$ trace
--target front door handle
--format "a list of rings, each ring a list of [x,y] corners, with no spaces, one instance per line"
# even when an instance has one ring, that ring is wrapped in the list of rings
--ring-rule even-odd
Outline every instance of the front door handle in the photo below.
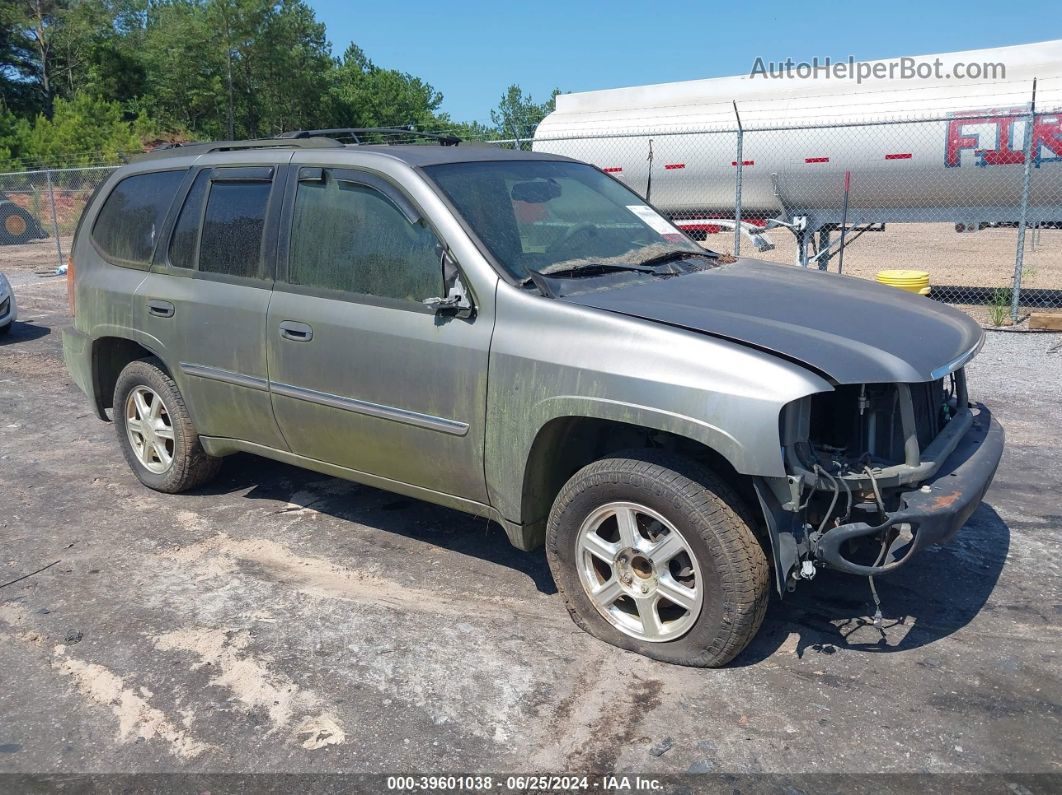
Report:
[[[290,341],[303,342],[310,341],[313,337],[313,332],[312,327],[307,324],[295,321],[282,321],[279,326],[281,337]]]
[[[175,306],[170,302],[157,299],[149,299],[147,303],[149,313],[155,316],[166,318],[173,317],[175,313]]]

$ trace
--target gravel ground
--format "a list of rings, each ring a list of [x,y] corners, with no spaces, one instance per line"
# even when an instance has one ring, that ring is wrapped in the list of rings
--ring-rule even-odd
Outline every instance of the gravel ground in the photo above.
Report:
[[[565,613],[541,554],[514,551],[499,528],[469,516],[248,456],[229,458],[217,483],[194,493],[170,497],[142,488],[123,463],[111,426],[98,421],[61,366],[59,328],[66,322],[62,281],[38,279],[19,288],[22,319],[0,350],[0,584],[48,568],[0,589],[0,772],[305,772],[618,771],[647,774],[958,773],[1041,773],[1057,788],[1062,697],[1059,575],[1062,361],[1058,335],[993,333],[969,374],[973,396],[990,403],[1008,430],[1009,446],[987,500],[952,544],[929,550],[902,571],[878,581],[886,620],[881,630],[865,623],[870,597],[865,580],[825,573],[773,604],[753,645],[725,670],[696,670],[661,664],[605,646],[577,630]]]

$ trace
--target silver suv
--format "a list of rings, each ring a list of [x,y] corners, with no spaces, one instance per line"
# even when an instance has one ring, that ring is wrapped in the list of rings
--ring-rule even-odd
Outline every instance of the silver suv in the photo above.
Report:
[[[699,247],[625,185],[594,167],[563,157],[442,141],[429,145],[357,145],[328,130],[263,141],[204,144],[155,153],[116,170],[90,203],[80,222],[69,271],[75,324],[63,336],[68,369],[105,421],[110,409],[124,456],[143,484],[166,493],[195,488],[216,474],[225,454],[248,452],[492,518],[525,551],[542,545],[568,609],[577,624],[602,640],[667,662],[722,666],[746,646],[762,622],[772,582],[780,594],[825,566],[867,577],[895,571],[921,548],[954,535],[976,508],[996,471],[1004,433],[983,406],[969,403],[964,368],[982,344],[983,332],[969,317],[933,301],[856,279],[718,255]]]

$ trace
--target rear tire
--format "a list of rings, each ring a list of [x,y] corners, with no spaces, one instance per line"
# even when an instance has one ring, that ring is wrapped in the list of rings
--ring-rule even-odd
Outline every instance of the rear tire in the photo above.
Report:
[[[156,357],[131,362],[122,371],[117,380],[114,396],[114,421],[120,445],[129,466],[144,485],[161,492],[179,493],[202,485],[217,475],[222,459],[210,456],[203,449],[177,385],[166,372]]]
[[[661,661],[689,666],[722,667],[746,647],[760,627],[768,602],[770,579],[766,557],[752,530],[748,512],[736,494],[712,472],[685,458],[649,450],[623,453],[593,463],[578,471],[559,492],[547,524],[546,547],[548,562],[574,623],[601,640]]]

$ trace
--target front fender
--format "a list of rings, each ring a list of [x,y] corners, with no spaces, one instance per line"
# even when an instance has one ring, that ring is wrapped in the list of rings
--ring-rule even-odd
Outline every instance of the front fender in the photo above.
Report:
[[[498,319],[490,353],[485,450],[485,471],[490,502],[506,519],[521,523],[539,518],[522,516],[525,470],[538,433],[556,419],[574,417],[623,423],[688,438],[720,454],[738,473],[766,477],[785,476],[779,436],[779,417],[782,407],[794,399],[833,388],[824,379],[799,365],[740,344],[639,319],[534,296],[500,285],[497,296]]]

